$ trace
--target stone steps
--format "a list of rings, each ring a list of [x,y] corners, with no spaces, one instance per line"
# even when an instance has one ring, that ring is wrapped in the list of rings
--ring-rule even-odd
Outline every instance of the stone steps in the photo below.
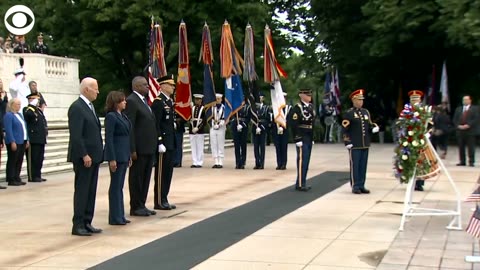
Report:
[[[67,162],[67,157],[69,137],[68,124],[67,118],[62,120],[57,120],[49,122],[49,131],[45,153],[45,158],[42,170],[43,175],[68,171],[72,171],[72,167],[71,163]],[[5,172],[7,159],[6,147],[1,150],[0,175],[0,181],[4,181],[6,176]],[[188,133],[184,134],[184,145],[183,152],[187,153],[191,152],[190,143]],[[22,179],[26,181],[27,175],[27,168],[26,159],[24,159],[21,174]],[[205,151],[209,151],[209,136],[205,135]],[[233,147],[233,140],[226,140],[225,147]],[[104,134],[104,130],[102,130],[102,137]],[[103,126],[103,119],[101,119],[102,123]]]

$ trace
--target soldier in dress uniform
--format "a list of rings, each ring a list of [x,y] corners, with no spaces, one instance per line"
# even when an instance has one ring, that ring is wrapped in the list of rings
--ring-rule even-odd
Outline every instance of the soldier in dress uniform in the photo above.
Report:
[[[175,82],[172,75],[167,75],[157,80],[159,83],[161,91],[157,98],[152,102],[151,109],[155,116],[157,134],[158,140],[157,163],[155,167],[154,198],[154,209],[163,210],[171,210],[176,208],[175,204],[170,204],[168,200],[168,196],[171,184],[173,173],[173,162],[174,152],[176,148],[175,141],[175,115],[174,102],[171,97],[175,88]]]
[[[225,107],[222,103],[223,94],[216,94],[216,104],[211,108],[212,112],[210,135],[210,142],[212,151],[212,155],[214,159],[214,164],[212,168],[223,168],[224,151],[225,137],[226,126],[225,125]]]
[[[21,36],[16,36],[18,40],[18,42],[16,46],[14,46],[14,53],[29,53],[31,52],[29,47],[25,40],[25,36],[23,35],[19,35]]]
[[[206,113],[203,105],[202,104],[203,94],[194,94],[194,105],[192,108],[192,116],[189,123],[189,133],[193,163],[190,168],[201,168],[203,164],[204,158],[204,147],[205,125],[207,121],[206,117]]]
[[[47,54],[49,53],[49,49],[47,45],[44,42],[43,38],[43,34],[41,32],[40,35],[37,36],[37,42],[33,45],[32,52],[34,53]]]
[[[29,104],[23,109],[24,118],[27,125],[27,131],[30,143],[30,147],[26,149],[28,180],[30,182],[39,182],[45,181],[47,180],[41,177],[41,170],[43,165],[46,141],[48,133],[47,126],[47,122],[42,110],[38,107],[42,105],[40,102],[40,97],[36,94],[31,94],[27,96]]]
[[[253,169],[264,169],[265,154],[266,138],[268,135],[268,127],[271,122],[271,116],[270,111],[268,106],[261,103],[257,103],[257,107],[258,123],[253,123],[252,128],[253,142],[254,146],[255,166]]]
[[[235,149],[235,157],[236,165],[235,169],[245,169],[246,160],[247,156],[247,144],[248,128],[248,124],[250,121],[250,106],[246,102],[241,109],[236,113],[235,117],[232,118],[230,123],[233,134],[234,145]]]
[[[307,174],[309,166],[313,142],[313,127],[315,116],[313,105],[311,103],[312,93],[312,89],[300,89],[299,92],[300,102],[295,105],[291,110],[290,116],[288,122],[293,135],[293,139],[296,145],[297,157],[297,175],[295,189],[299,191],[307,191],[311,188],[306,185]]]
[[[286,170],[287,161],[288,139],[289,139],[288,130],[288,125],[285,129],[277,123],[272,123],[273,129],[273,137],[276,150],[277,164],[276,170]],[[282,108],[284,114],[287,120],[291,107],[291,105],[286,104],[284,108]],[[284,92],[283,95],[287,97],[287,93]]]
[[[375,133],[379,132],[379,127],[374,123],[372,122],[370,114],[367,109],[362,109],[365,91],[362,89],[358,89],[351,93],[350,95],[353,105],[345,114],[342,122],[343,130],[343,137],[345,145],[349,152],[350,160],[350,181],[352,188],[352,193],[356,194],[369,193],[371,192],[365,188],[366,173],[371,136],[370,132]]]

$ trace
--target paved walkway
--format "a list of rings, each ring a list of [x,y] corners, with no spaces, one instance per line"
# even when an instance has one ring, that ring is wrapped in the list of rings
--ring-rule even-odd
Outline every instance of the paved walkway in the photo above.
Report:
[[[445,229],[449,219],[441,217],[417,217],[408,222],[404,232],[398,233],[405,187],[393,179],[391,171],[392,145],[375,145],[371,148],[367,183],[372,192],[368,195],[352,195],[347,184],[259,230],[255,233],[198,265],[195,269],[306,269],[311,270],[326,269],[474,269],[474,265],[464,263],[464,256],[474,253],[474,240],[463,231],[449,231]],[[221,170],[209,169],[213,165],[207,153],[204,169],[190,169],[190,155],[184,157],[184,168],[175,169],[170,201],[179,207],[174,211],[160,212],[155,216],[146,218],[130,217],[133,222],[126,226],[108,226],[108,195],[109,175],[106,167],[101,168],[94,225],[105,230],[102,234],[83,238],[70,236],[72,209],[73,173],[49,175],[46,183],[30,183],[22,187],[12,187],[0,191],[0,269],[85,269],[204,219],[291,185],[295,177],[295,145],[290,145],[287,171],[275,171],[274,146],[267,147],[267,165],[264,171],[253,171],[253,151],[249,145],[247,170],[234,170],[233,149],[226,149],[226,167]],[[313,176],[325,171],[348,171],[348,157],[342,145],[323,145],[315,144],[309,174]],[[449,188],[445,177],[441,176],[439,180],[426,183],[426,192],[416,192],[413,200],[429,207],[453,207],[454,194]],[[463,196],[467,196],[475,186],[479,168],[456,167],[456,150],[452,148],[446,162]],[[464,204],[463,226],[467,223],[471,213],[472,204]],[[153,192],[149,192],[149,207],[153,207]],[[126,209],[128,210],[128,186],[125,190]]]

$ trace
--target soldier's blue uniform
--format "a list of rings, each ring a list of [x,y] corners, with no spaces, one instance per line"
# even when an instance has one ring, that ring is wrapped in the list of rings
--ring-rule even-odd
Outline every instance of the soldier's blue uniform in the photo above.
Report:
[[[352,188],[352,192],[356,194],[367,193],[371,192],[365,188],[366,174],[369,150],[371,139],[371,133],[373,129],[379,129],[371,120],[371,116],[368,110],[360,107],[351,107],[345,114],[342,122],[343,130],[343,137],[345,145],[349,148],[350,164],[350,181]],[[354,99],[363,100],[364,98],[364,89],[359,89],[350,94],[350,98],[354,101]]]
[[[306,191],[310,189],[306,184],[307,173],[308,171],[313,141],[313,127],[315,115],[313,105],[309,102],[305,102],[301,101],[291,109],[288,125],[290,128],[293,135],[294,142],[296,143],[297,159],[297,175],[295,189],[302,191]],[[311,97],[311,89],[302,89],[298,92]]]
[[[276,170],[286,170],[287,160],[288,140],[289,138],[288,127],[280,129],[278,128],[282,127],[275,123],[273,123],[273,137],[276,150],[277,164]],[[288,115],[291,109],[291,105],[287,105],[282,109],[286,118],[288,119]],[[281,130],[281,132],[278,131]]]
[[[237,113],[232,119],[230,123],[233,134],[234,145],[235,149],[235,155],[236,165],[235,169],[244,169],[245,167],[247,155],[247,143],[248,129],[248,125],[250,121],[250,106],[246,103]],[[240,124],[242,126],[241,130],[237,129]]]
[[[269,107],[265,105],[259,105],[257,112],[259,123],[254,123],[252,126],[252,134],[254,147],[255,165],[254,169],[264,169],[265,153],[266,138],[268,130],[268,125],[271,123],[270,118]],[[260,133],[258,135],[256,131],[257,127],[260,129]]]

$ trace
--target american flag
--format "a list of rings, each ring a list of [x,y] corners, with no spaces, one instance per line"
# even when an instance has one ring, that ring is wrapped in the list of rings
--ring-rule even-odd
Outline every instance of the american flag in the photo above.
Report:
[[[480,184],[465,200],[465,202],[480,202]]]
[[[149,87],[148,100],[148,104],[151,105],[156,97],[158,96],[160,88],[159,84],[153,76],[151,71],[151,67],[149,67],[148,70],[148,81]]]
[[[480,237],[480,209],[477,204],[477,206],[472,216],[466,229],[466,232],[478,238]]]

